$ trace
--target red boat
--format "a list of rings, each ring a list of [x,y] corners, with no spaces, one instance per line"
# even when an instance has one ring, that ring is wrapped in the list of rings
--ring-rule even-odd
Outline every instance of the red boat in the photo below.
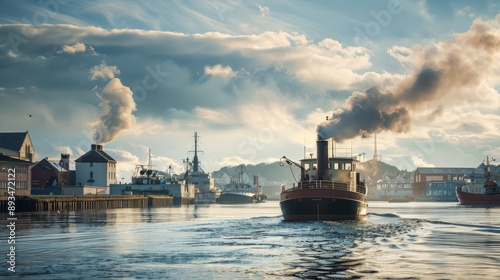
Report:
[[[466,177],[466,184],[462,186],[457,186],[456,190],[456,194],[460,204],[467,205],[499,206],[500,206],[500,187],[496,182],[491,179],[492,175],[490,169],[489,159],[487,158],[486,164],[484,166],[484,175],[479,175],[473,174]]]
[[[301,172],[300,181],[292,187],[287,189],[284,186],[280,198],[280,207],[285,221],[316,220],[353,220],[362,218],[367,216],[368,210],[368,205],[366,200],[367,190],[364,182],[360,181],[359,173],[355,171],[356,160],[352,158],[342,158],[336,157],[328,158],[328,141],[320,139],[317,142],[317,159],[302,159],[300,164],[294,162],[285,157],[281,158],[290,166],[294,165],[300,168]]]

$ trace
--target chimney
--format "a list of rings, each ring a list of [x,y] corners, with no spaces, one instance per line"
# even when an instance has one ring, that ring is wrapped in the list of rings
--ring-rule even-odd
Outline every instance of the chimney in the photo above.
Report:
[[[67,170],[69,170],[69,162],[70,154],[61,154],[61,156],[60,165]]]
[[[316,179],[319,180],[323,180],[325,179],[325,175],[328,176],[327,172],[328,162],[328,141],[324,140],[319,137],[318,136],[317,145],[317,170]]]
[[[91,146],[91,150],[93,150],[102,151],[103,149],[103,145],[99,144],[92,144]]]

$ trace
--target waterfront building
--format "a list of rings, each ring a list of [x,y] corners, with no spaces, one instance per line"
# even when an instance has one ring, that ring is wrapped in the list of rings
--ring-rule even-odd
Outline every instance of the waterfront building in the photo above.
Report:
[[[457,168],[441,167],[418,167],[414,173],[414,179],[413,192],[414,196],[424,199],[428,199],[444,201],[456,201],[455,189],[456,185],[464,183],[464,176],[472,174],[476,168],[465,168],[461,167]]]
[[[413,172],[401,171],[396,172],[387,172],[377,181],[376,186],[375,197],[411,197],[413,194]]]
[[[36,195],[58,195],[62,194],[62,187],[71,186],[75,185],[76,179],[76,172],[75,163],[70,161],[70,154],[61,154],[61,160],[56,161],[45,158],[35,163],[31,168],[32,179],[31,184],[31,194]]]
[[[9,190],[8,188],[9,182],[9,169],[15,169],[15,195],[19,196],[30,195],[31,191],[31,176],[30,167],[35,157],[35,150],[28,132],[28,131],[24,132],[0,132],[0,195],[7,195]]]
[[[108,186],[116,183],[116,161],[104,151],[102,145],[92,144],[90,151],[75,160],[76,172],[76,185],[83,186]]]
[[[13,190],[9,188],[9,182],[13,182],[10,186],[15,188],[13,193],[17,196],[25,196],[31,194],[31,181],[30,168],[31,162],[14,158],[1,154],[0,155],[0,195],[9,196],[9,191]],[[10,175],[8,174],[14,174],[14,176]],[[16,170],[13,173],[12,170]]]
[[[0,154],[14,158],[30,162],[33,162],[35,158],[35,150],[30,137],[28,131],[24,132],[0,132]]]
[[[75,164],[69,162],[69,154],[61,154],[61,160],[57,161],[49,160],[47,157],[37,162],[31,167],[32,177],[32,188],[37,187],[63,186],[68,185],[75,185]]]

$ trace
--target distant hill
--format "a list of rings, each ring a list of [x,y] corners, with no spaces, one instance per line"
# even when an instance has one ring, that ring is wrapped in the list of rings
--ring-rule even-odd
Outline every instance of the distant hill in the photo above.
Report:
[[[263,163],[255,165],[246,165],[245,167],[248,173],[251,178],[256,175],[266,180],[266,185],[278,185],[287,184],[295,181],[288,165],[280,166],[279,162],[269,164]],[[238,166],[226,166],[217,171],[212,172],[212,176],[216,178],[222,176],[225,172],[230,176],[236,176],[237,172]],[[301,173],[296,166],[293,171],[296,175]]]
[[[272,185],[281,186],[282,184],[289,185],[295,182],[294,178],[291,171],[292,171],[296,178],[300,173],[298,168],[292,166],[291,170],[290,169],[289,165],[280,166],[279,162],[269,164],[263,163],[255,165],[246,165],[245,167],[250,177],[253,178],[253,176],[258,175],[261,179],[265,179],[265,185]],[[369,160],[365,162],[359,162],[357,165],[357,169],[368,185],[372,185],[385,174],[396,173],[401,171],[396,167],[380,161]],[[222,176],[225,172],[230,176],[236,176],[237,172],[238,166],[226,166],[217,171],[212,172],[212,176],[216,178]]]
[[[381,161],[369,160],[365,162],[361,162],[357,164],[357,168],[358,172],[367,179],[370,178],[378,178],[377,180],[381,178],[385,173],[396,173],[400,171],[397,167],[391,165],[383,162]]]
[[[377,181],[381,179],[385,175],[394,174],[398,174],[403,172],[396,167],[381,161],[371,160],[366,161],[358,163],[357,170],[360,174],[362,179],[364,179],[367,187],[369,191],[372,195],[376,189],[376,185]]]

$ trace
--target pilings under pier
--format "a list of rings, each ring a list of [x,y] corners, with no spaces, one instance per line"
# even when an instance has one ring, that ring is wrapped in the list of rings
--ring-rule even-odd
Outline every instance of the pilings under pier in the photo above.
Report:
[[[174,205],[174,198],[170,196],[154,196],[132,195],[128,196],[100,195],[70,196],[59,195],[57,196],[40,196],[35,195],[31,196],[16,196],[14,202],[15,212],[59,211],[76,210],[104,209],[123,208],[136,208],[159,207],[166,207]],[[0,197],[0,212],[9,212],[9,207],[7,197]],[[11,202],[11,207],[13,206]]]

